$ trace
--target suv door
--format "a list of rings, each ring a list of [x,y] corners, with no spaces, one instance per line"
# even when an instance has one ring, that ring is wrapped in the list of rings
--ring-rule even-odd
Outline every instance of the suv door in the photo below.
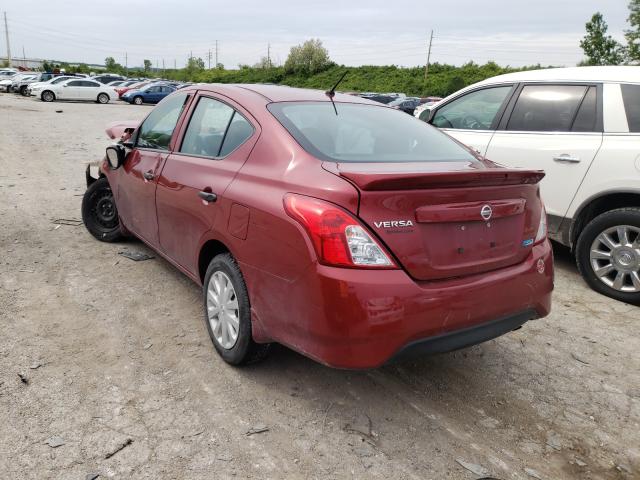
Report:
[[[119,174],[116,195],[116,200],[119,213],[125,227],[130,230],[151,245],[157,248],[159,244],[155,201],[157,180],[164,161],[169,153],[172,136],[178,121],[189,98],[188,94],[180,94],[167,99],[164,103],[153,109],[134,134],[134,147],[127,157],[122,168],[115,171]]]
[[[181,142],[167,160],[158,181],[157,200],[158,224],[161,249],[173,260],[187,271],[198,277],[198,253],[204,237],[212,229],[224,232],[231,206],[224,196],[226,189],[248,157],[259,135],[258,124],[238,106],[208,94],[200,96],[188,115],[189,121],[183,124],[184,135]]]
[[[546,176],[541,182],[541,193],[550,218],[549,229],[552,234],[556,232],[571,203],[603,140],[602,117],[602,87],[594,84],[525,84],[520,86],[490,143],[485,156],[491,160],[507,166],[545,170]]]
[[[441,129],[456,139],[475,150],[483,156],[485,152],[514,88],[513,84],[502,85],[483,87],[463,94],[436,108],[429,123]]]

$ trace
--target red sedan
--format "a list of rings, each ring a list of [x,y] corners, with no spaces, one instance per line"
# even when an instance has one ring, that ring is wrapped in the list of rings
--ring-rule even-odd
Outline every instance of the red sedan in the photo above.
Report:
[[[115,89],[120,99],[127,92],[131,90],[143,88],[151,83],[151,81],[140,81],[142,82],[133,83],[128,86]]]
[[[108,147],[99,180],[87,176],[89,186],[83,200],[83,218],[89,231],[99,240],[114,241],[128,234],[135,235],[202,287],[204,319],[214,346],[227,363],[240,364],[261,359],[275,341],[325,364],[343,368],[373,368],[402,355],[450,351],[494,338],[549,313],[553,286],[553,262],[538,185],[542,172],[505,169],[483,158],[427,124],[383,105],[353,96],[267,85],[199,85],[182,89],[163,100],[138,127],[130,125],[124,143]],[[122,132],[112,126],[110,136],[117,139]]]

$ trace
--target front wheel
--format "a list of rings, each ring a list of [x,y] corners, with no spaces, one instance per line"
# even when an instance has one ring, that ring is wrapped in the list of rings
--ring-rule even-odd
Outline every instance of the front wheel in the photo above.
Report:
[[[101,104],[106,104],[108,103],[110,99],[108,95],[104,93],[100,93],[97,98],[97,102]]]
[[[25,86],[22,86],[19,91],[22,96],[28,96],[27,89],[29,87]]]
[[[134,97],[133,102],[135,105],[142,105],[143,103],[143,98],[139,96],[135,96],[137,97]]]
[[[640,305],[640,208],[622,208],[606,212],[593,219],[581,233],[578,239],[576,251],[577,264],[580,272],[591,288],[609,297],[631,304]]]
[[[102,177],[97,180],[88,187],[83,197],[82,204],[82,218],[86,228],[96,239],[105,242],[113,242],[122,238],[122,233],[117,210],[112,191],[106,178]]]
[[[42,93],[41,96],[42,101],[47,102],[52,102],[55,100],[55,96],[53,92],[47,90]]]
[[[207,270],[203,285],[204,316],[207,329],[215,348],[224,361],[233,365],[238,365],[256,362],[263,359],[267,355],[270,344],[258,344],[253,341],[251,325],[251,312],[248,292],[241,271],[232,255],[227,253],[218,255],[212,259]]]

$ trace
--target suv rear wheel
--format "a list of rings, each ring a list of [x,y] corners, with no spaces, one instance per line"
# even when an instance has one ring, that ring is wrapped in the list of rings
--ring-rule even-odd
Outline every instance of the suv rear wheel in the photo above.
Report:
[[[203,284],[204,317],[208,332],[215,347],[220,356],[229,364],[236,365],[252,363],[262,360],[267,354],[271,344],[258,344],[253,341],[251,325],[251,313],[248,292],[241,271],[232,255],[226,253],[218,255],[212,259],[207,270]]]
[[[577,264],[580,272],[591,288],[605,295],[631,304],[640,305],[640,208],[622,208],[605,212],[594,219],[584,228],[578,239],[576,251]]]

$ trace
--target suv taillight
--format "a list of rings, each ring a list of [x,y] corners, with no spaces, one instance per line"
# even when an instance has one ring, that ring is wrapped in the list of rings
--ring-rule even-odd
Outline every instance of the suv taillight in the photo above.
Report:
[[[284,198],[284,206],[287,213],[304,227],[312,241],[319,263],[331,266],[357,268],[374,268],[393,269],[398,268],[390,257],[368,232],[366,228],[353,216],[341,208],[331,203],[310,197],[294,194],[286,194]]]

